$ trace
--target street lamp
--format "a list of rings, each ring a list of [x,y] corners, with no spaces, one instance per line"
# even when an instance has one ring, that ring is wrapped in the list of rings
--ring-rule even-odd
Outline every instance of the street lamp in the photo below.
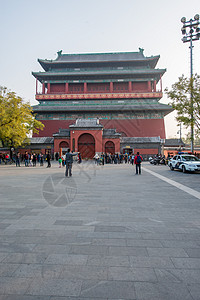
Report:
[[[183,35],[184,35],[182,39],[183,43],[190,42],[190,47],[189,45],[190,51],[190,72],[191,84],[193,84],[192,80],[193,74],[193,59],[192,61],[193,54],[193,50],[192,50],[194,46],[193,46],[192,42],[200,39],[200,32],[199,23],[200,25],[199,18],[199,14],[194,15],[194,19],[191,19],[188,21],[187,22],[185,17],[182,17],[181,20],[182,24],[183,22],[183,26],[181,29]],[[193,100],[192,85],[191,87],[190,99],[191,109],[191,151],[193,154],[194,150],[194,124],[193,105]]]

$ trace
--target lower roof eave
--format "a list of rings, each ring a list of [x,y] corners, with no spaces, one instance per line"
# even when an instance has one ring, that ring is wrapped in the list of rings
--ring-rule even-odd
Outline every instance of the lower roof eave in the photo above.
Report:
[[[174,110],[168,106],[167,107],[154,105],[150,106],[139,106],[119,105],[117,106],[98,106],[78,107],[60,107],[54,108],[56,107],[47,107],[49,108],[43,107],[33,107],[34,114],[35,113],[69,113],[73,112],[75,113],[88,112],[92,112],[96,111],[101,112],[109,112],[116,111],[114,112],[120,111],[118,112],[127,111],[133,111],[131,112],[138,111],[146,111],[163,112],[165,116]]]

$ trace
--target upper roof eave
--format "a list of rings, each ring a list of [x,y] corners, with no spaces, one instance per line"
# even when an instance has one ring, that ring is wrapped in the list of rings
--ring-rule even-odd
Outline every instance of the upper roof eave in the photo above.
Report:
[[[35,78],[42,77],[49,77],[57,76],[55,77],[64,76],[71,76],[69,77],[76,76],[80,76],[85,75],[83,76],[104,75],[114,75],[112,74],[119,75],[136,74],[134,75],[142,74],[154,74],[154,75],[158,74],[163,75],[166,71],[166,69],[142,69],[129,70],[126,69],[122,70],[109,70],[99,71],[101,70],[84,72],[79,71],[69,72],[32,72],[32,74]]]
[[[160,55],[148,57],[146,57],[140,52],[120,52],[118,53],[100,53],[78,54],[62,54],[58,56],[55,60],[42,59],[38,59],[38,61],[44,70],[46,71],[48,70],[50,66],[57,65],[69,64],[86,63],[104,63],[109,62],[107,63],[114,62],[146,62],[150,64],[154,69],[160,57]]]

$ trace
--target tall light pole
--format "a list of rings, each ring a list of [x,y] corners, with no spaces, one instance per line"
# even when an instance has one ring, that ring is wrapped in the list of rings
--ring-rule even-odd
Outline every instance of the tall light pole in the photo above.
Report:
[[[183,26],[181,29],[183,35],[184,35],[182,39],[183,43],[189,42],[190,44],[189,49],[190,47],[190,69],[191,89],[190,97],[191,111],[191,151],[193,154],[194,150],[194,123],[193,104],[193,80],[192,82],[193,74],[193,47],[194,47],[192,42],[200,39],[199,16],[197,13],[194,17],[194,19],[191,19],[188,21],[187,22],[185,17],[182,17],[181,20],[182,24],[183,22]]]

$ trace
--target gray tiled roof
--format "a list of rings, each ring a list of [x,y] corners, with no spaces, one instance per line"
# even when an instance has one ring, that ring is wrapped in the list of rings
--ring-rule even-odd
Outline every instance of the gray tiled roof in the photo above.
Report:
[[[160,143],[161,141],[160,137],[159,136],[157,137],[121,137],[120,140],[121,143]]]
[[[75,62],[82,61],[107,61],[126,60],[138,60],[145,59],[144,55],[140,52],[123,52],[119,53],[96,53],[76,54],[63,54],[57,57],[56,61],[65,61],[63,62],[70,61],[77,61]]]
[[[52,137],[33,137],[29,140],[31,140],[31,144],[50,144],[54,142],[54,138]]]
[[[112,136],[115,137],[120,137],[121,135],[121,134],[116,132],[116,129],[103,129],[103,137],[107,137],[107,138]]]
[[[51,63],[58,62],[94,62],[98,61],[100,62],[109,61],[107,62],[114,61],[124,61],[143,60],[155,60],[159,59],[159,55],[155,56],[147,57],[144,56],[143,51],[135,52],[117,52],[111,53],[113,52],[107,53],[89,53],[69,54],[62,54],[61,50],[59,53],[58,51],[58,57],[54,60],[45,60],[39,59],[39,62],[53,62]]]
[[[176,147],[181,146],[179,145],[184,146],[185,146],[185,144],[182,140],[178,139],[165,139],[165,145],[164,143],[165,147],[174,147],[172,146]]]
[[[58,130],[60,131],[52,135],[55,137],[61,137],[59,136],[66,137],[70,137],[70,130],[68,129],[61,129],[61,128]]]

